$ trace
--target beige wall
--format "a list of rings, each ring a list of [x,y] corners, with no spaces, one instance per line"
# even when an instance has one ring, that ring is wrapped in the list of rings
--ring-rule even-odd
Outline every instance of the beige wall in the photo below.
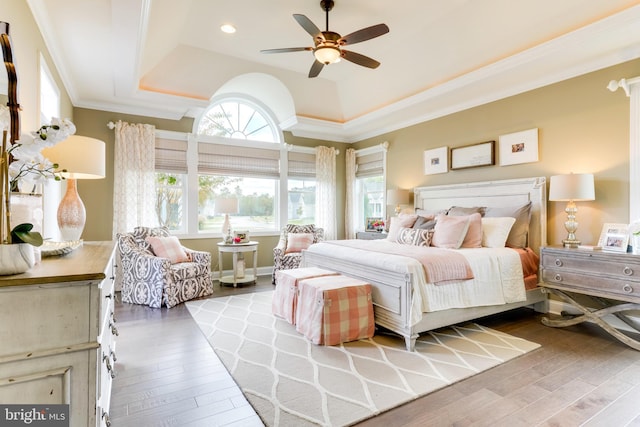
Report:
[[[610,79],[640,76],[640,61],[637,60],[593,73],[400,130],[355,144],[356,149],[389,141],[387,188],[411,188],[418,186],[538,176],[547,176],[568,173],[594,173],[596,201],[578,203],[578,220],[580,225],[576,236],[586,244],[596,244],[603,222],[629,223],[629,100],[622,91],[612,93],[605,88]],[[491,140],[496,140],[496,152],[499,135],[529,129],[539,127],[539,162],[501,167],[496,154],[496,165],[449,172],[445,174],[423,175],[422,155],[424,150],[445,146],[456,147]],[[559,244],[566,234],[563,224],[566,217],[564,202],[548,202],[548,244]]]

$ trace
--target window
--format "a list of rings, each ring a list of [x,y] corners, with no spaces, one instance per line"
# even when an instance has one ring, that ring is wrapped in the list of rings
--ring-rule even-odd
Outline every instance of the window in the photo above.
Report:
[[[156,130],[156,160],[157,196],[156,211],[160,224],[168,226],[173,232],[194,235],[217,234],[221,232],[224,215],[216,213],[215,202],[217,198],[238,198],[238,212],[229,216],[233,230],[249,230],[254,235],[278,233],[287,222],[302,224],[315,223],[315,148],[294,147],[281,143],[281,133],[267,110],[250,100],[233,98],[213,103],[194,126],[195,136]]]
[[[60,92],[51,74],[43,56],[40,54],[40,120],[41,124],[46,124],[50,123],[52,118],[55,117],[60,118]]]
[[[287,205],[287,215],[288,223],[302,225],[315,223],[315,199],[316,191],[315,168],[315,154],[304,150],[288,152],[288,182]]]
[[[385,209],[385,189],[386,185],[385,178],[385,151],[379,150],[372,153],[366,154],[362,154],[356,153],[356,201],[355,212],[358,228],[364,228],[366,219],[370,217],[384,218],[386,214]]]
[[[159,225],[166,226],[173,232],[183,233],[187,231],[186,216],[187,174],[187,151],[188,145],[187,141],[164,138],[160,135],[156,136],[155,147],[156,193],[156,201],[155,210]]]
[[[204,135],[217,136],[234,139],[244,139],[257,141],[278,142],[274,124],[268,119],[266,115],[256,109],[256,107],[240,101],[233,100],[216,103],[208,109],[200,120],[197,132],[200,135]]]

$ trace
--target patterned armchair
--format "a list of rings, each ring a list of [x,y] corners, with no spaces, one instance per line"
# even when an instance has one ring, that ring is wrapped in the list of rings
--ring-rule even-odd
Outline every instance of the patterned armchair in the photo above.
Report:
[[[117,245],[121,261],[119,270],[122,277],[122,302],[147,305],[156,308],[165,305],[169,308],[191,299],[211,295],[213,291],[213,284],[211,276],[211,254],[207,252],[195,251],[182,247],[187,255],[188,261],[184,262],[172,263],[170,259],[155,256],[146,237],[170,237],[169,230],[165,227],[154,228],[144,227],[136,227],[132,233],[121,233],[117,235]]]
[[[273,251],[274,257],[274,265],[272,277],[272,284],[276,285],[275,276],[276,278],[276,271],[297,268],[300,264],[302,254],[300,248],[295,248],[288,239],[290,233],[298,234],[303,233],[308,234],[312,234],[311,239],[307,243],[312,244],[324,240],[324,230],[312,224],[308,225],[301,225],[287,224],[281,233],[279,241]],[[304,249],[305,245],[301,247]]]

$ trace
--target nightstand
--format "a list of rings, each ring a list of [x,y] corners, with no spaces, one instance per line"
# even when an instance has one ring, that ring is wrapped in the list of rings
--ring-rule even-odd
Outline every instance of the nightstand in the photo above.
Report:
[[[559,247],[543,247],[541,251],[541,287],[577,308],[583,314],[554,320],[545,317],[542,321],[546,326],[559,327],[569,326],[588,321],[595,323],[617,339],[635,349],[640,351],[640,342],[624,334],[610,325],[603,316],[612,314],[640,333],[638,328],[623,312],[640,309],[640,256],[618,252],[592,251]],[[576,295],[586,296],[597,308],[586,306],[572,297]]]
[[[386,239],[387,235],[387,233],[378,232],[370,231],[360,231],[356,232],[356,239],[365,240],[371,240]]]

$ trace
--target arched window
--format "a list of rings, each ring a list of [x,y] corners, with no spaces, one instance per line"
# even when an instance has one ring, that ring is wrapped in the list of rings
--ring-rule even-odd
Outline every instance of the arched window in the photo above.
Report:
[[[197,126],[197,134],[202,135],[216,136],[234,139],[241,139],[268,142],[280,142],[279,134],[276,125],[264,111],[256,105],[245,100],[231,99],[214,103],[205,112],[202,116]]]

